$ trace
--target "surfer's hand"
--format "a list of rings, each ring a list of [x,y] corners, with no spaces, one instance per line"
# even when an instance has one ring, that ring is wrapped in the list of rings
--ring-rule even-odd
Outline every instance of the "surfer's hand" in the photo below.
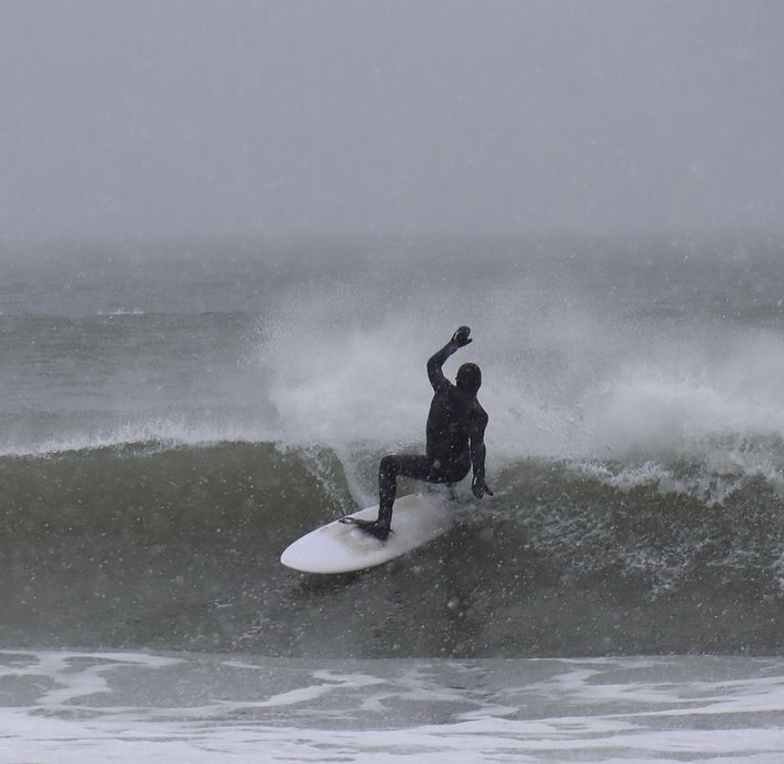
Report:
[[[472,339],[469,338],[470,332],[470,328],[466,326],[460,326],[455,332],[452,337],[451,342],[460,347],[462,347],[472,342]]]
[[[493,497],[493,492],[485,482],[484,479],[479,479],[475,477],[472,482],[472,490],[475,497],[481,499],[486,494]]]

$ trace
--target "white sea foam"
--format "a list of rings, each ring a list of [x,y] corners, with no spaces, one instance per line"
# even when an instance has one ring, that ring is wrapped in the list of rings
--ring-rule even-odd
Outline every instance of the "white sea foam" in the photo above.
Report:
[[[1,763],[84,764],[117,760],[161,762],[175,760],[204,764],[228,759],[239,762],[421,761],[427,764],[519,761],[676,762],[687,756],[741,764],[778,764],[784,741],[780,720],[784,709],[784,663],[779,659],[706,658],[693,657],[455,662],[451,661],[332,661],[327,667],[313,662],[196,655],[169,656],[144,653],[9,652],[0,651],[0,681],[6,689],[0,719]]]
[[[615,452],[646,449],[654,451],[687,452],[691,449],[700,448],[710,439],[773,435],[784,438],[784,401],[779,384],[784,375],[784,341],[766,337],[759,337],[748,345],[742,340],[728,350],[729,356],[707,368],[682,358],[672,364],[626,363],[616,377],[606,381],[589,416],[594,438]]]

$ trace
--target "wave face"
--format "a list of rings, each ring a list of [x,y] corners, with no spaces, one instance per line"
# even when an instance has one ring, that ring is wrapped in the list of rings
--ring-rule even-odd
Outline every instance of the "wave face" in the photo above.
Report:
[[[0,274],[0,428],[0,641],[15,645],[231,650],[286,656],[502,656],[708,652],[766,654],[784,649],[784,325],[782,247],[780,240],[658,240],[602,241],[355,243],[318,242],[290,248],[224,244],[138,251],[67,251],[6,259]],[[385,453],[421,451],[430,394],[424,363],[461,323],[472,326],[474,342],[444,368],[448,375],[467,359],[483,366],[482,404],[488,412],[488,479],[497,495],[476,503],[462,485],[455,505],[458,527],[421,551],[365,574],[331,578],[304,577],[280,566],[279,555],[290,541],[319,524],[375,501],[377,460]]]
[[[508,464],[496,477],[496,497],[478,503],[461,491],[455,504],[458,527],[425,549],[365,574],[321,578],[296,574],[282,567],[277,558],[287,543],[306,531],[355,507],[338,455],[325,449],[283,450],[273,444],[224,443],[198,447],[166,448],[148,444],[0,460],[3,512],[0,557],[6,582],[0,595],[3,615],[0,637],[5,644],[220,650],[291,656],[504,656],[710,652],[770,654],[784,649],[784,509],[780,488],[760,473],[718,473],[687,463],[566,462],[532,458]],[[372,484],[371,467],[353,479]],[[782,442],[761,446],[783,450]]]

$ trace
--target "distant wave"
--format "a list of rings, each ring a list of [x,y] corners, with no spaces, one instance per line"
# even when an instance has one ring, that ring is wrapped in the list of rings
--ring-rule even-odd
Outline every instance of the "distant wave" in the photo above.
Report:
[[[95,314],[101,316],[139,316],[146,315],[147,311],[139,309],[129,308],[127,309],[115,309],[108,311],[100,311]]]

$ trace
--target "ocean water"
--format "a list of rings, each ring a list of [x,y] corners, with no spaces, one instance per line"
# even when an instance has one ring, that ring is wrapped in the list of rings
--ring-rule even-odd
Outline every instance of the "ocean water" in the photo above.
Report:
[[[0,762],[209,761],[665,761],[780,762],[784,742],[784,241],[760,236],[406,242],[329,240],[263,244],[237,241],[2,246],[0,262]],[[472,326],[474,342],[446,364],[448,375],[467,359],[483,366],[482,402],[488,413],[488,480],[496,494],[479,501],[458,486],[455,530],[412,555],[360,575],[325,577],[300,575],[279,565],[280,551],[299,534],[375,500],[376,463],[385,452],[421,450],[430,392],[424,364],[461,323]]]

